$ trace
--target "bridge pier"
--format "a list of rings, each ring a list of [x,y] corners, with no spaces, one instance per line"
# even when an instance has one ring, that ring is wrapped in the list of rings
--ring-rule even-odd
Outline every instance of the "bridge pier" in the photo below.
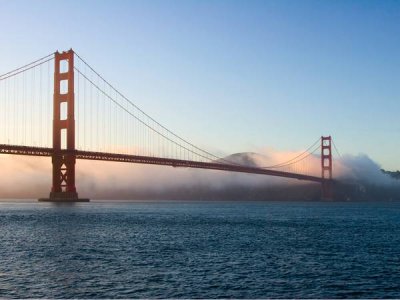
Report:
[[[322,187],[321,185],[322,193],[322,200],[333,200],[333,185],[332,181],[328,180],[321,183]]]
[[[83,198],[79,198],[77,193],[70,193],[66,192],[56,193],[51,192],[49,198],[39,198],[38,201],[41,202],[52,202],[65,203],[84,202],[88,202],[91,200],[89,199]]]
[[[76,190],[75,183],[75,166],[76,162],[75,147],[75,119],[74,108],[75,104],[74,81],[74,53],[72,49],[61,53],[57,52],[55,54],[53,109],[53,148],[52,163],[53,167],[52,178],[52,187],[49,198],[42,198],[38,201],[55,202],[88,202],[90,199],[80,199]],[[64,70],[60,69],[63,61],[65,66]]]

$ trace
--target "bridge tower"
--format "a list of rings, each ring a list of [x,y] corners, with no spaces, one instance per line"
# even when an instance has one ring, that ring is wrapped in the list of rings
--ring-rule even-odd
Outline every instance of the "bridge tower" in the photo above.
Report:
[[[52,163],[53,167],[52,176],[52,186],[49,198],[39,199],[39,201],[64,202],[86,202],[90,199],[79,199],[75,184],[75,166],[76,162],[75,147],[75,121],[74,106],[75,102],[74,87],[74,53],[72,49],[63,53],[55,52],[55,58],[54,81],[53,110],[53,148]]]
[[[326,136],[328,137],[321,136],[321,176],[323,180],[322,185],[322,199],[332,200],[333,196],[332,179],[332,150],[331,145],[332,141],[331,136]]]

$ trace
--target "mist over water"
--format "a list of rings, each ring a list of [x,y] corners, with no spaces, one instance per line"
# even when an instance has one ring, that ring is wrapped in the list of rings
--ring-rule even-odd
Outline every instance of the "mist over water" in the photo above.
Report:
[[[71,205],[54,205],[46,203],[4,203],[0,204],[0,296],[10,298],[265,298],[400,298],[400,203],[377,203],[233,202],[155,202],[151,203],[95,202]]]
[[[94,199],[194,199],[198,200],[209,199],[232,200],[231,194],[236,193],[245,198],[251,200],[254,195],[259,194],[257,200],[263,200],[262,194],[272,194],[272,199],[280,200],[279,191],[291,189],[293,195],[300,194],[302,199],[316,199],[320,194],[318,185],[292,179],[218,171],[133,164],[86,161],[77,160],[77,187],[80,195]],[[0,159],[0,198],[39,198],[48,194],[51,186],[51,159],[2,155]],[[400,182],[381,172],[379,164],[375,162],[366,155],[345,155],[334,160],[333,171],[335,178],[342,182],[357,185],[372,185],[376,188],[400,188]],[[265,150],[262,154],[248,153],[236,154],[230,157],[237,163],[254,166],[267,166],[281,162],[298,154],[294,152],[290,153]],[[313,175],[320,176],[320,159],[317,155],[312,157]],[[288,195],[281,197],[295,200],[288,191]]]

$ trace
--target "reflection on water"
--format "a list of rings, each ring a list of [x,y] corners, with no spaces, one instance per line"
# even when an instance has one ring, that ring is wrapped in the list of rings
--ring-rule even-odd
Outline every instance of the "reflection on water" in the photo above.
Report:
[[[392,203],[283,203],[205,202],[201,203],[177,202],[130,203],[114,202],[95,202],[70,205],[55,205],[48,203],[20,203],[0,202],[0,297],[93,298],[219,298],[264,298],[268,297],[301,298],[381,298],[400,297],[400,204]]]

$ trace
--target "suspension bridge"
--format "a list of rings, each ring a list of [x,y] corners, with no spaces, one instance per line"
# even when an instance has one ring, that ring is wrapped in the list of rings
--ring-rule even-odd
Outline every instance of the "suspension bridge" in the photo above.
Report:
[[[322,198],[331,200],[333,183],[332,170],[332,144],[336,150],[332,136],[321,137],[305,151],[286,161],[269,166],[255,167],[223,158],[197,146],[173,132],[148,115],[111,84],[79,55],[71,49],[65,52],[55,52],[0,76],[0,114],[1,118],[0,137],[0,153],[4,154],[52,157],[52,185],[49,198],[38,199],[42,201],[90,201],[78,197],[75,180],[75,167],[77,159],[146,164],[188,168],[207,169],[282,177],[319,183],[321,187]]]

